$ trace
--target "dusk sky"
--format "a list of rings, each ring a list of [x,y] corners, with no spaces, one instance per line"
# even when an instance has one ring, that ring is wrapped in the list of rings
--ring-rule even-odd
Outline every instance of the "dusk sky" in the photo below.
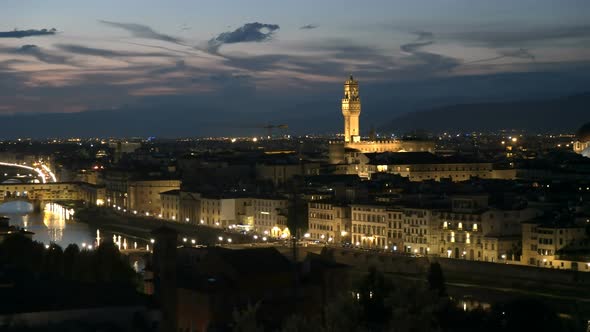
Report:
[[[50,1],[3,0],[0,17],[0,114],[61,113],[120,109],[124,105],[139,108],[155,99],[190,108],[193,101],[202,106],[206,99],[220,109],[231,99],[255,100],[258,110],[267,105],[291,104],[297,101],[334,102],[335,108],[317,111],[339,113],[338,102],[342,81],[351,73],[361,80],[361,97],[372,96],[381,115],[390,105],[377,105],[376,100],[388,100],[387,87],[410,85],[416,88],[444,78],[489,77],[509,73],[555,75],[566,75],[568,81],[559,92],[565,94],[586,91],[579,82],[589,82],[588,63],[590,55],[590,0],[555,0],[481,1],[465,0],[283,1],[207,1],[153,0],[97,1],[54,0]],[[527,89],[515,98],[544,94],[542,78],[538,90]],[[206,117],[208,113],[195,105],[194,112]],[[246,105],[241,106],[243,112],[256,113]],[[500,87],[510,95],[510,86]],[[463,95],[480,93],[474,90]]]

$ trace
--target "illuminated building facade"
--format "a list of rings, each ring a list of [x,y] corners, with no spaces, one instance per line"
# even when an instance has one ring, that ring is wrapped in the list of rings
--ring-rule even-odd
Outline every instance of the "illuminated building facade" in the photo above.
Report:
[[[578,131],[576,135],[576,140],[574,143],[573,147],[573,151],[586,157],[590,158],[590,122],[581,127]]]
[[[351,234],[351,222],[350,207],[345,204],[340,204],[326,201],[308,202],[308,221],[309,227],[308,231],[310,239],[328,243],[343,243],[350,242]]]
[[[590,242],[587,237],[584,225],[577,225],[573,223],[568,224],[542,221],[533,221],[522,224],[522,249],[523,255],[521,261],[525,265],[557,269],[565,269],[586,272],[590,272]]]

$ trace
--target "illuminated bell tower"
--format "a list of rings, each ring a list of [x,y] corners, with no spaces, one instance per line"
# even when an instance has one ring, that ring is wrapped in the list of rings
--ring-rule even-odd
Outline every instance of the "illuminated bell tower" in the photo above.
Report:
[[[358,88],[358,82],[353,79],[352,74],[349,79],[345,81],[344,88],[344,97],[342,100],[342,113],[344,117],[344,138],[345,142],[359,142],[360,140],[359,118],[361,110],[361,106]]]

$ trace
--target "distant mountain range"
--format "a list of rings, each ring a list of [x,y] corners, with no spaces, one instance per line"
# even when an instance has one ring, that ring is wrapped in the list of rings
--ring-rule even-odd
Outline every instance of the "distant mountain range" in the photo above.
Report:
[[[565,132],[575,132],[581,125],[590,121],[590,92],[565,97],[539,100],[485,103],[477,103],[459,104],[406,113],[397,117],[387,125],[380,128],[382,131],[399,133],[417,130],[423,130],[432,132],[449,131],[484,131],[504,129],[521,129],[538,133]]]

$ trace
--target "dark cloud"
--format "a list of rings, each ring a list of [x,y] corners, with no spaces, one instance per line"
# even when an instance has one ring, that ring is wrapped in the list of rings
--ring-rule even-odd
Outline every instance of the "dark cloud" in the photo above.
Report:
[[[471,31],[462,31],[448,34],[449,38],[467,42],[482,43],[498,46],[509,46],[520,45],[524,43],[549,41],[563,39],[586,39],[590,38],[590,25],[576,25],[574,26],[568,26],[521,28],[508,30],[485,31],[487,30]]]
[[[31,56],[42,62],[53,64],[64,64],[68,63],[69,59],[68,57],[58,54],[53,54],[42,49],[36,45],[28,44],[22,46],[18,48],[8,48],[0,47],[0,53],[8,54],[13,55],[22,55]]]
[[[463,64],[470,64],[481,63],[499,60],[501,59],[508,58],[527,59],[533,61],[535,60],[535,57],[529,50],[520,48],[522,49],[510,50],[501,50],[498,52],[498,56],[482,59],[471,61]]]
[[[56,64],[64,64],[68,62],[68,57],[62,56],[63,55],[52,54],[45,51],[36,45],[24,45],[18,49],[17,52],[18,53],[24,54],[32,56],[36,58],[40,61],[47,63]]]
[[[67,52],[72,53],[83,55],[98,56],[110,58],[123,57],[171,57],[170,53],[156,52],[138,52],[118,51],[106,49],[94,48],[84,46],[80,45],[70,44],[59,44],[55,46],[62,50]]]
[[[255,22],[251,23],[247,23],[231,32],[225,32],[208,41],[208,50],[212,53],[217,53],[218,49],[225,44],[241,43],[246,42],[263,42],[271,39],[275,32],[280,29],[279,25],[273,24],[266,24],[264,23]]]
[[[448,71],[456,67],[461,64],[460,60],[450,57],[421,50],[423,47],[431,45],[435,43],[433,39],[434,35],[429,32],[421,31],[414,34],[418,37],[413,42],[401,45],[400,49],[414,58],[418,63],[407,68],[406,71],[414,72],[415,75],[419,75],[436,74],[437,72]]]
[[[308,25],[301,26],[300,29],[303,30],[308,30],[315,29],[319,27],[319,25],[313,24],[306,24]]]
[[[0,38],[23,38],[27,37],[40,36],[55,35],[58,31],[54,28],[50,29],[39,29],[41,30],[34,29],[24,30],[20,30],[14,29],[16,30],[10,31],[0,32]]]
[[[413,33],[417,36],[417,40],[419,41],[426,40],[431,40],[434,38],[434,34],[432,32],[424,31],[416,31]]]
[[[132,23],[123,23],[99,20],[100,23],[113,27],[122,29],[127,31],[133,35],[134,37],[159,40],[182,45],[182,41],[181,39],[164,34],[159,33],[152,29],[151,27],[144,25]]]

